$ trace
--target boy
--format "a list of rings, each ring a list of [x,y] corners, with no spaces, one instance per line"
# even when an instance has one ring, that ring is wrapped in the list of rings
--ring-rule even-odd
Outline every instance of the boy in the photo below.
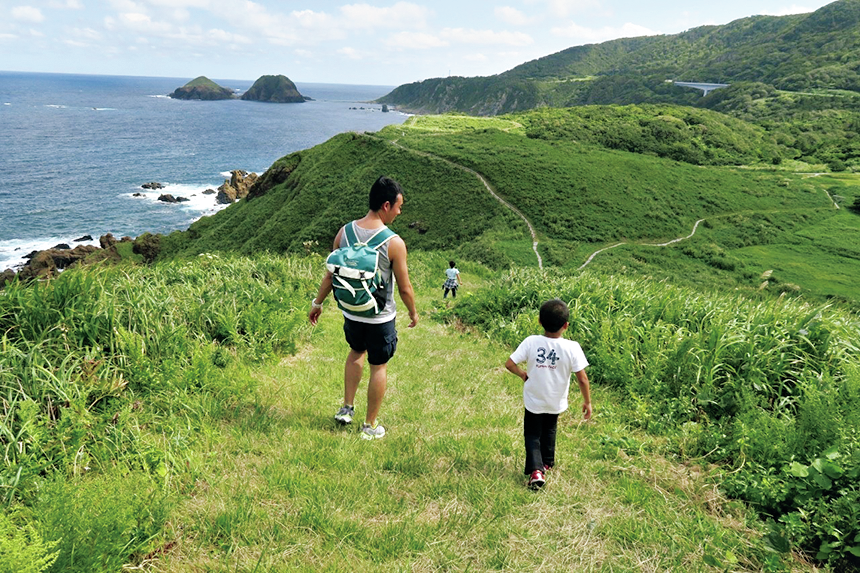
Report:
[[[524,381],[523,397],[525,406],[524,433],[526,456],[524,473],[529,476],[528,486],[533,490],[544,486],[546,473],[554,464],[556,433],[558,416],[568,408],[568,396],[571,372],[575,373],[584,402],[582,408],[586,420],[591,419],[592,411],[589,381],[584,369],[589,365],[579,343],[561,337],[569,325],[569,311],[567,306],[560,298],[546,301],[540,308],[539,321],[545,331],[543,335],[531,335],[522,342],[506,362],[505,367]],[[517,364],[527,362],[527,370],[521,369]]]

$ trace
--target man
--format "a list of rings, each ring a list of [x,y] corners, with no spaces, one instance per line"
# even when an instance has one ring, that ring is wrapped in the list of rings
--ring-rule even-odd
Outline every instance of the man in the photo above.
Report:
[[[382,274],[385,305],[379,314],[368,317],[354,315],[344,311],[344,333],[350,348],[344,371],[344,404],[334,417],[337,422],[345,425],[351,423],[354,415],[354,400],[363,372],[365,355],[370,366],[370,378],[367,391],[367,410],[364,423],[361,428],[361,437],[369,440],[384,437],[385,428],[378,424],[377,418],[387,386],[387,363],[396,350],[397,336],[395,325],[396,309],[393,288],[395,283],[402,300],[409,312],[409,328],[415,327],[418,321],[414,295],[408,272],[406,244],[396,235],[379,248],[379,268]],[[400,213],[403,202],[402,188],[395,180],[382,176],[374,183],[369,193],[369,210],[364,217],[353,222],[358,240],[364,242],[395,220]],[[309,319],[315,326],[321,313],[322,303],[332,290],[332,273],[327,271],[311,304]],[[338,231],[333,244],[333,251],[346,245],[345,227]]]

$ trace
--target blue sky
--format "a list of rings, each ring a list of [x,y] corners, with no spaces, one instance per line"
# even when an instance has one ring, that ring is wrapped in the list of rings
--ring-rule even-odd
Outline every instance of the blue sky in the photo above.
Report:
[[[283,74],[298,82],[394,85],[449,75],[472,76],[498,74],[519,64],[574,46],[624,37],[676,33],[705,24],[722,24],[755,14],[780,15],[811,12],[830,2],[819,0],[723,0],[718,2],[650,0],[500,0],[496,2],[469,0],[364,1],[355,3],[321,0],[0,0],[0,70],[192,78],[203,74],[213,79],[253,80],[264,74]]]

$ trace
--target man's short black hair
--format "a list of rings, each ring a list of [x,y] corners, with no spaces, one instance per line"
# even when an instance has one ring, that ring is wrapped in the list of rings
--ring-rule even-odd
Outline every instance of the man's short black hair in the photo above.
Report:
[[[402,194],[402,189],[399,183],[392,179],[386,176],[381,176],[374,183],[371,188],[369,196],[369,207],[371,211],[379,211],[387,201],[393,206],[396,202],[397,196]]]
[[[543,303],[540,307],[539,318],[541,324],[546,331],[552,333],[557,332],[563,328],[565,324],[569,322],[569,309],[565,302],[560,299],[553,299]]]

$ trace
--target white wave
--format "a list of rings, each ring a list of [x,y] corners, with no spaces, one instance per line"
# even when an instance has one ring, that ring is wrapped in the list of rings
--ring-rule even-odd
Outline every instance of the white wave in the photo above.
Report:
[[[4,102],[3,106],[4,105],[9,106],[13,105],[9,102]]]
[[[71,237],[44,237],[29,239],[0,240],[0,271],[9,268],[17,270],[27,262],[26,256],[33,252],[48,249],[62,243],[68,244],[72,248],[79,245],[90,245],[99,246],[98,238],[93,233],[89,233],[94,239],[90,241],[76,242],[74,240],[82,235],[78,235]]]
[[[169,205],[185,211],[214,212],[223,209],[226,205],[220,205],[216,203],[217,191],[217,185],[202,185],[165,183],[164,188],[155,190],[145,189],[139,189],[133,192],[123,194],[123,196],[146,201],[156,204]],[[172,203],[161,202],[157,199],[164,194],[169,194],[176,198],[182,197],[188,200],[176,204]],[[216,193],[210,194],[203,194],[208,189],[214,189]]]
[[[53,108],[58,109],[65,109],[68,107],[67,106],[59,104],[46,104],[45,107]]]
[[[156,94],[154,95],[150,95],[147,97],[158,98],[162,98],[169,99],[171,98],[167,95],[163,94]]]
[[[115,108],[102,108],[94,107],[93,110],[98,111],[114,111],[117,109]]]

